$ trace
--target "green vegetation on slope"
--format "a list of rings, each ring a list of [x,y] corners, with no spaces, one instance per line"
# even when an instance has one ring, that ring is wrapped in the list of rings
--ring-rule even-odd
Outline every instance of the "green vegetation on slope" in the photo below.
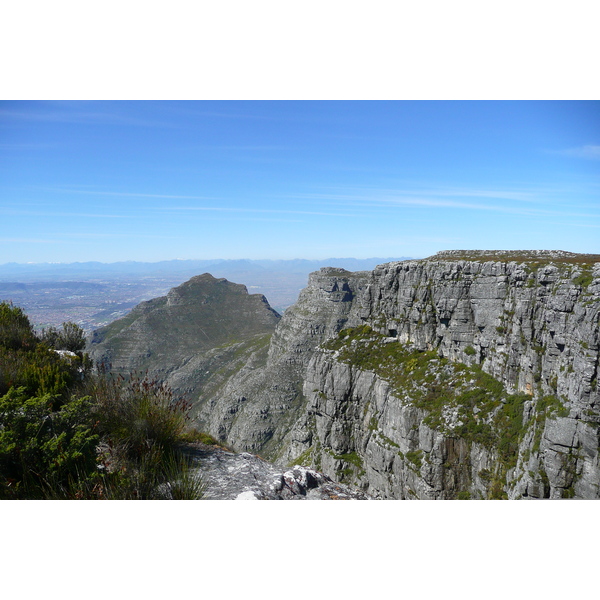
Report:
[[[96,360],[110,363],[113,371],[124,373],[134,370],[156,372],[177,369],[190,358],[217,348],[247,340],[253,336],[271,334],[280,318],[269,306],[261,295],[249,295],[244,286],[203,274],[171,290],[167,296],[139,304],[127,316],[95,331],[89,351]]]
[[[189,404],[174,398],[167,387],[143,377],[114,378],[107,374],[92,375],[88,357],[81,352],[83,333],[75,324],[64,324],[62,331],[52,330],[37,337],[24,311],[8,303],[0,303],[0,499],[80,499],[113,498],[117,499],[176,498],[198,498],[201,493],[199,482],[190,476],[189,465],[181,448],[182,443],[200,438],[188,425]]]
[[[496,452],[500,466],[499,473],[504,478],[507,470],[516,466],[519,444],[528,428],[539,422],[538,418],[527,423],[523,421],[524,403],[533,399],[527,394],[509,394],[504,388],[502,383],[483,371],[479,366],[454,363],[439,357],[435,351],[418,351],[407,345],[389,341],[366,325],[355,328],[342,330],[336,338],[324,344],[322,348],[337,352],[337,360],[350,364],[362,370],[371,371],[391,384],[395,395],[400,401],[426,411],[425,424],[449,437],[458,438],[481,445]],[[537,400],[537,416],[551,417],[564,414],[564,406],[554,395]]]
[[[529,263],[531,267],[536,268],[552,264],[559,265],[591,265],[600,261],[600,254],[583,254],[561,251],[543,251],[511,250],[499,251],[456,250],[454,251],[443,251],[424,260],[433,261],[439,261],[444,260],[482,262],[493,261],[506,262]]]

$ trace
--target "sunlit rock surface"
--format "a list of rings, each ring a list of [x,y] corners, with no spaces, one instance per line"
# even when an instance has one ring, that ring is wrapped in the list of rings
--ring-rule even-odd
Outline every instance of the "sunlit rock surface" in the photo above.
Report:
[[[369,499],[368,495],[360,491],[334,482],[328,477],[312,469],[297,465],[286,469],[279,468],[250,453],[236,453],[213,447],[197,445],[190,450],[196,465],[193,469],[204,485],[204,499],[213,500],[362,500]]]

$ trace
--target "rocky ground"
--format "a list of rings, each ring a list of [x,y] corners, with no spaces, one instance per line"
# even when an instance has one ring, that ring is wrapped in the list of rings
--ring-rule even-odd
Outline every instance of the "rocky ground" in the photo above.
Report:
[[[301,466],[295,466],[286,470],[275,466],[250,453],[234,453],[221,448],[199,444],[193,444],[189,451],[197,466],[193,468],[205,485],[204,499],[217,500],[365,500],[371,498],[362,492],[334,482],[328,477],[314,470]]]

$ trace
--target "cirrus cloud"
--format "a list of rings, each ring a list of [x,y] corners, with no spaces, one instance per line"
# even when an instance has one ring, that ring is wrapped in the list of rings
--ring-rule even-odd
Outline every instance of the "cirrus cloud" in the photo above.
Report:
[[[561,154],[582,158],[600,160],[600,145],[583,145],[585,146],[574,148],[568,149],[561,152]]]

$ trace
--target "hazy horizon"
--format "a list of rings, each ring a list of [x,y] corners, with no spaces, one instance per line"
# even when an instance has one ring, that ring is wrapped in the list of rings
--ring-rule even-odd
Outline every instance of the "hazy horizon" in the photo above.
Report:
[[[311,258],[296,257],[287,259],[279,258],[249,258],[245,257],[225,258],[218,257],[200,258],[180,258],[150,261],[125,259],[121,260],[111,261],[92,260],[88,261],[71,261],[67,262],[63,261],[20,262],[14,261],[0,263],[0,267],[13,264],[20,265],[64,265],[94,263],[108,265],[127,263],[154,264],[166,262],[210,262],[214,261],[233,262],[239,261],[262,262],[292,262],[296,261],[317,262],[321,262],[327,260],[348,260],[365,261],[379,259],[387,260],[410,259],[426,258],[424,257],[388,257],[368,256],[363,258],[359,258],[351,256],[327,256],[323,257]]]

